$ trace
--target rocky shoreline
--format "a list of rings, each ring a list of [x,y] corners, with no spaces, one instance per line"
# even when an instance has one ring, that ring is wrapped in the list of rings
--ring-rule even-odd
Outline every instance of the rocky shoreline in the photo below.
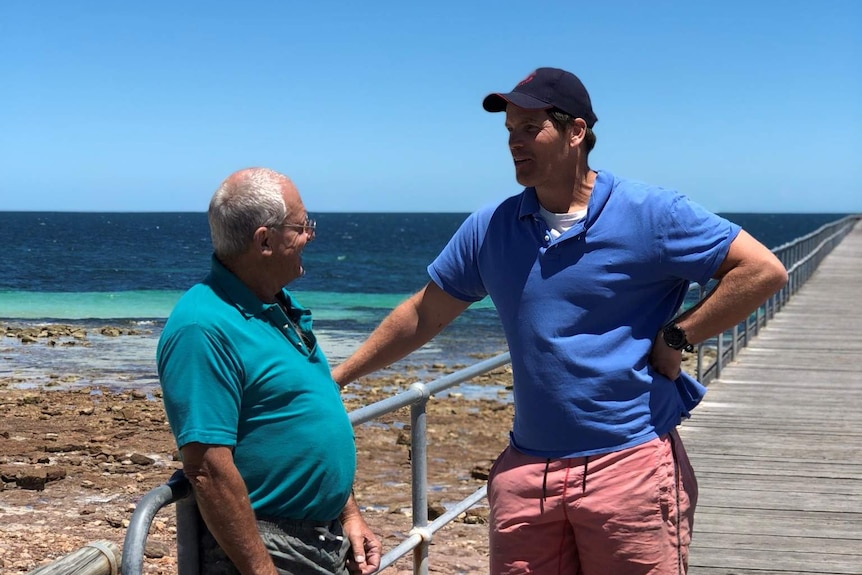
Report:
[[[95,540],[107,540],[121,547],[131,515],[142,495],[165,482],[180,466],[158,389],[118,390],[112,387],[92,385],[55,388],[44,384],[29,386],[25,375],[0,377],[0,573],[20,575],[72,552]],[[514,408],[505,399],[511,386],[511,369],[507,365],[471,380],[470,385],[489,391],[480,400],[457,393],[441,394],[428,402],[429,517],[433,518],[483,485],[492,461],[507,443]],[[384,544],[384,552],[398,545],[411,530],[410,408],[404,408],[356,428],[358,467],[355,492],[367,520]],[[430,551],[431,571],[444,575],[478,573],[487,571],[487,510],[484,501],[435,534]],[[348,411],[379,401],[419,380],[418,374],[440,376],[460,366],[433,365],[409,366],[400,373],[366,378],[345,388],[343,398]],[[176,521],[171,508],[158,513],[148,536],[144,574],[167,575],[176,572]],[[74,326],[42,326],[24,331],[0,325],[0,336],[18,338],[22,345],[88,345],[88,336]],[[383,573],[394,575],[413,573],[410,553]],[[112,337],[135,335],[126,328],[103,326],[98,333]],[[76,374],[51,374],[51,381],[76,380]]]
[[[11,575],[22,574],[72,552],[95,540],[107,540],[121,547],[135,504],[150,490],[164,483],[180,465],[157,388],[122,390],[106,386],[79,386],[77,373],[53,373],[49,378],[52,383],[77,382],[72,386],[28,385],[27,375],[0,376],[0,572]],[[483,485],[492,459],[506,445],[513,407],[498,399],[466,399],[457,392],[428,401],[429,513],[432,518]],[[355,492],[368,520],[388,551],[402,541],[411,529],[409,409],[404,408],[356,428],[358,469]],[[436,534],[431,550],[432,571],[444,574],[473,573],[486,571],[487,551],[486,507],[479,505]],[[418,379],[417,373],[442,375],[456,368],[439,364],[416,366],[403,373],[367,378],[345,388],[344,404],[349,411],[387,397]],[[158,512],[148,537],[143,573],[159,575],[175,574],[175,545],[176,521],[171,508]],[[17,326],[0,325],[0,337],[14,337],[21,346],[90,345],[87,331],[75,326]],[[507,366],[472,380],[474,385],[503,390],[512,383]],[[103,325],[96,333],[112,337],[135,335],[129,329]],[[384,572],[390,574],[412,573],[410,554]]]

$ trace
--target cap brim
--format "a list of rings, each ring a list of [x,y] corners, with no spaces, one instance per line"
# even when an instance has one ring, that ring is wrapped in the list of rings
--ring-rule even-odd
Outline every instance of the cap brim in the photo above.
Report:
[[[516,106],[526,109],[548,109],[554,107],[547,103],[534,97],[518,92],[512,92],[506,94],[494,93],[487,96],[483,101],[483,108],[489,112],[502,112],[506,110],[506,106],[510,103]]]

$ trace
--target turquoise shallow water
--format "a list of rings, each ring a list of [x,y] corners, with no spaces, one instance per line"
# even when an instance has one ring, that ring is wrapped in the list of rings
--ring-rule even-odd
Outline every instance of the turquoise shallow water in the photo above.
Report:
[[[69,374],[80,377],[72,384],[157,385],[154,362],[155,344],[164,321],[183,291],[204,277],[209,268],[210,248],[206,218],[204,213],[0,213],[0,324],[74,323],[90,329],[89,346],[50,347],[42,343],[22,345],[12,338],[0,338],[0,377],[34,378],[47,382]],[[332,364],[342,361],[374,328],[390,310],[427,281],[426,268],[467,214],[323,214],[311,214],[318,219],[318,235],[302,255],[307,274],[289,286],[300,302],[314,312],[316,332]],[[475,361],[473,354],[495,354],[506,350],[494,307],[485,301],[473,305],[435,340],[409,357],[408,363],[468,364]],[[841,214],[724,214],[772,248],[838,218]],[[145,330],[142,335],[113,338],[96,335],[94,330],[108,323]]]
[[[146,319],[165,319],[183,293],[182,290],[132,290],[105,292],[78,292],[74,293],[52,292],[0,291],[0,307],[4,318],[35,320],[127,319],[131,318]],[[317,320],[365,320],[374,309],[388,310],[404,300],[408,294],[368,294],[296,291],[296,295],[305,306],[313,309]],[[479,304],[480,307],[490,307],[489,304]]]

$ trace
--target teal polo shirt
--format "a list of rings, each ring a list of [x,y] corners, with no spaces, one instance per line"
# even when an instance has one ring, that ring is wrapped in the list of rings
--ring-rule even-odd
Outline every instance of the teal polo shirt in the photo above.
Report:
[[[194,442],[232,447],[234,461],[248,489],[251,506],[259,517],[320,520],[325,521],[336,519],[346,503],[352,487],[356,463],[353,430],[327,362],[313,334],[311,312],[298,304],[286,289],[282,292],[291,309],[290,313],[308,341],[303,342],[278,304],[265,304],[213,257],[211,273],[182,296],[166,323],[157,348],[157,362],[167,416],[178,447]]]

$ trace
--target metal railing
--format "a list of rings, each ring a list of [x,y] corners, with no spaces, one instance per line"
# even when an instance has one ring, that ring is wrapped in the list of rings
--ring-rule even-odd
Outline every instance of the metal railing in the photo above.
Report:
[[[736,358],[741,348],[746,347],[749,343],[787,303],[791,298],[811,276],[825,257],[830,253],[853,228],[862,215],[851,215],[824,225],[812,232],[770,250],[778,257],[788,272],[788,281],[785,286],[770,297],[744,320],[733,327],[697,346],[696,378],[705,385],[720,376],[723,367]],[[704,286],[693,285],[691,289],[698,291],[697,302],[708,294],[712,286]],[[707,356],[714,353],[714,358],[707,360]]]
[[[351,423],[356,426],[409,405],[411,415],[412,529],[404,540],[381,558],[381,571],[412,551],[414,575],[428,575],[428,548],[435,532],[486,497],[486,485],[453,506],[432,522],[428,523],[427,442],[426,405],[431,396],[509,363],[510,354],[504,353],[427,383],[412,383],[407,390],[349,413]],[[787,285],[771,297],[744,321],[714,338],[699,345],[697,351],[697,378],[705,384],[720,376],[722,367],[731,361],[787,302],[814,272],[819,264],[848,233],[862,216],[847,216],[772,250],[787,268],[789,277]],[[179,575],[199,575],[197,542],[200,518],[187,479],[178,471],[167,483],[148,492],[139,502],[132,516],[124,541],[121,572],[125,575],[138,575],[142,573],[145,542],[153,519],[159,510],[173,503],[177,503],[177,563]],[[709,287],[694,286],[700,300],[708,293]],[[709,363],[705,360],[711,348],[715,356]]]

